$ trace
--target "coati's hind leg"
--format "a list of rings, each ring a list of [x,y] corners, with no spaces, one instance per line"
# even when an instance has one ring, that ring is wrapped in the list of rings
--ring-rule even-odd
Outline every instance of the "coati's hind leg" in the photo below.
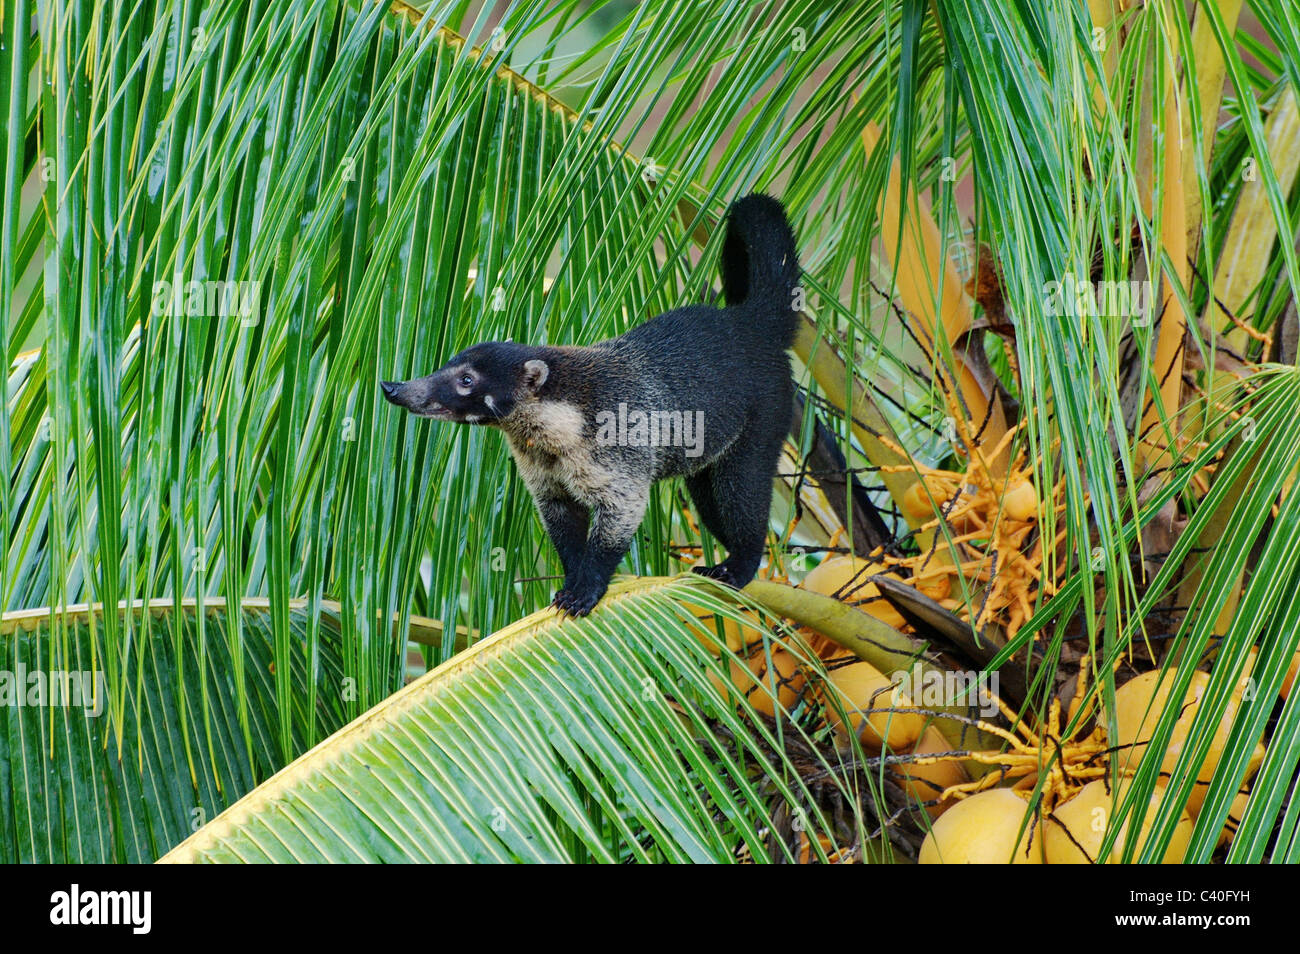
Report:
[[[723,456],[687,482],[702,519],[712,534],[728,548],[728,557],[714,567],[695,567],[695,572],[739,588],[749,583],[757,572],[764,552],[770,515],[772,483],[784,438],[784,428],[768,426],[767,433],[755,433],[756,428],[747,428]]]
[[[621,474],[602,489],[592,509],[592,527],[582,558],[574,569],[567,573],[563,588],[556,594],[553,605],[572,616],[586,616],[605,594],[614,571],[628,551],[644,515],[649,496],[649,482],[630,482],[627,475]]]
[[[684,482],[702,522],[712,535],[730,551],[731,541],[723,536],[726,531],[713,500],[712,479],[712,469],[710,468],[685,477]]]

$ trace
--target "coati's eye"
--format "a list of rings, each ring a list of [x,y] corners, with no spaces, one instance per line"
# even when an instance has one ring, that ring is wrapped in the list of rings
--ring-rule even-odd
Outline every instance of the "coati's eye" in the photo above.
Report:
[[[468,373],[462,375],[459,382],[462,387],[467,389],[472,387],[473,383],[473,377]]]

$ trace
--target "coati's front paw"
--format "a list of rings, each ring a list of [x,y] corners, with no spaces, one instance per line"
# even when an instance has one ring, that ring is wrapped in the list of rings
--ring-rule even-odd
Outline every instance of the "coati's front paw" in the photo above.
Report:
[[[576,617],[582,617],[589,614],[604,594],[607,587],[599,585],[575,586],[566,585],[556,593],[552,603],[560,612]]]
[[[751,581],[754,575],[753,571],[743,578],[727,561],[723,562],[714,566],[696,566],[692,568],[695,573],[718,581],[737,589],[741,589]]]

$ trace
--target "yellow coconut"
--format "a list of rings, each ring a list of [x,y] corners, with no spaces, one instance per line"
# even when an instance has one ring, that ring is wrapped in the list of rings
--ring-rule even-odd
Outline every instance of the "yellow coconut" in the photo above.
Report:
[[[1112,809],[1120,804],[1107,789],[1105,780],[1099,779],[1085,785],[1076,795],[1057,807],[1045,822],[1045,839],[1046,859],[1048,864],[1119,863],[1123,857],[1129,821],[1124,822],[1109,855],[1103,859],[1100,854],[1110,821]],[[1183,860],[1194,824],[1191,816],[1184,810],[1161,862],[1175,865]],[[1133,858],[1137,856],[1148,839],[1155,816],[1155,809],[1164,792],[1164,786],[1158,782],[1150,798],[1150,807],[1143,820]]]
[[[1033,485],[1026,481],[1015,481],[1008,486],[1002,498],[1001,504],[1004,513],[1013,519],[1020,521],[1028,521],[1037,517],[1038,496]]]
[[[927,521],[935,518],[935,504],[943,504],[943,498],[936,498],[932,504],[931,495],[923,481],[917,481],[905,491],[899,503],[900,511],[911,521]]]
[[[1245,812],[1250,793],[1249,788],[1242,788],[1235,797],[1230,807],[1229,813],[1224,826],[1217,841],[1217,846],[1222,847],[1234,837]]]
[[[1193,790],[1188,801],[1188,810],[1194,819],[1198,817],[1209,790],[1210,780],[1198,780],[1194,785]],[[1266,751],[1263,742],[1257,744],[1248,762],[1244,780],[1247,784],[1253,779],[1263,761]],[[1202,777],[1207,773],[1202,772]]]
[[[1117,745],[1122,747],[1118,755],[1121,767],[1131,772],[1135,770],[1154,732],[1161,713],[1167,707],[1174,680],[1174,673],[1170,670],[1162,681],[1158,670],[1138,675],[1116,691],[1117,724],[1118,730]],[[1248,666],[1236,686],[1216,730],[1187,804],[1188,811],[1195,817],[1207,793],[1210,781],[1220,760],[1239,705],[1250,678]],[[1194,673],[1183,700],[1181,713],[1174,726],[1161,766],[1162,775],[1170,774],[1182,753],[1202,698],[1211,679],[1208,674],[1199,671]],[[1259,765],[1253,762],[1248,779]]]
[[[940,575],[929,575],[918,581],[910,581],[914,587],[926,596],[938,602],[942,602],[950,596],[952,588],[952,575],[945,573]],[[932,561],[934,564],[945,563],[951,565],[951,559],[941,559],[940,554],[936,553]]]
[[[1225,825],[1218,838],[1217,845],[1221,847],[1232,839],[1238,828],[1250,794],[1250,787],[1249,782],[1242,787],[1234,798],[1229,810]],[[1256,748],[1248,764],[1246,779],[1252,779],[1262,762],[1266,753],[1265,746],[1261,742]]]
[[[904,709],[913,707],[912,701],[875,667],[854,657],[841,657],[828,663],[828,672],[825,684],[827,718],[841,740],[848,740],[850,728],[845,726],[834,702],[838,701],[848,719],[851,729],[867,747],[878,750],[887,743],[891,751],[903,751],[917,742],[925,726],[925,717],[919,714],[904,712],[866,712],[866,710],[892,708]]]
[[[739,614],[753,623],[743,623],[698,604],[684,602],[680,604],[699,620],[698,624],[687,622],[687,627],[707,650],[715,655],[721,655],[721,643],[725,642],[726,648],[739,655],[747,647],[762,641],[764,630],[756,614],[749,609],[738,609]]]
[[[811,571],[805,578],[802,585],[805,589],[824,595],[832,596],[846,603],[854,605],[896,629],[901,628],[905,622],[901,614],[881,595],[878,586],[869,579],[875,575],[887,575],[901,580],[897,573],[874,561],[845,556],[829,558]]]
[[[1261,741],[1256,747],[1248,763],[1246,778],[1248,780],[1252,779],[1260,767],[1267,753],[1266,745]]]
[[[787,711],[794,707],[804,686],[805,678],[794,655],[783,649],[771,647],[771,675],[769,676],[768,656],[763,647],[759,647],[740,662],[733,659],[726,662],[730,683],[726,684],[710,669],[708,673],[709,679],[724,697],[731,698],[738,694],[744,696],[755,710],[770,717],[775,715],[774,686],[776,691],[775,699]]]
[[[994,788],[962,799],[934,822],[921,847],[918,860],[922,864],[1042,864],[1041,840],[1035,821],[1026,822],[1028,802],[1010,789]]]
[[[918,802],[934,801],[949,787],[970,781],[969,776],[960,761],[945,761],[928,764],[906,763],[891,766],[889,771],[903,786],[910,796]],[[927,728],[909,754],[921,756],[952,751],[954,747],[937,728],[931,726]],[[956,803],[950,798],[936,804],[924,806],[932,818],[937,818]]]

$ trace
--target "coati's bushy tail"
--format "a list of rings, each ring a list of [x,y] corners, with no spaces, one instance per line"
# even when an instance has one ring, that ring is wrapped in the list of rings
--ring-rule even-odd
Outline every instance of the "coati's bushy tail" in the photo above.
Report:
[[[798,327],[798,319],[794,291],[800,276],[795,239],[781,203],[773,197],[754,192],[736,201],[730,209],[720,264],[723,292],[727,306],[745,303],[758,306],[755,311],[768,326],[764,330],[781,342],[783,348],[792,344]]]

